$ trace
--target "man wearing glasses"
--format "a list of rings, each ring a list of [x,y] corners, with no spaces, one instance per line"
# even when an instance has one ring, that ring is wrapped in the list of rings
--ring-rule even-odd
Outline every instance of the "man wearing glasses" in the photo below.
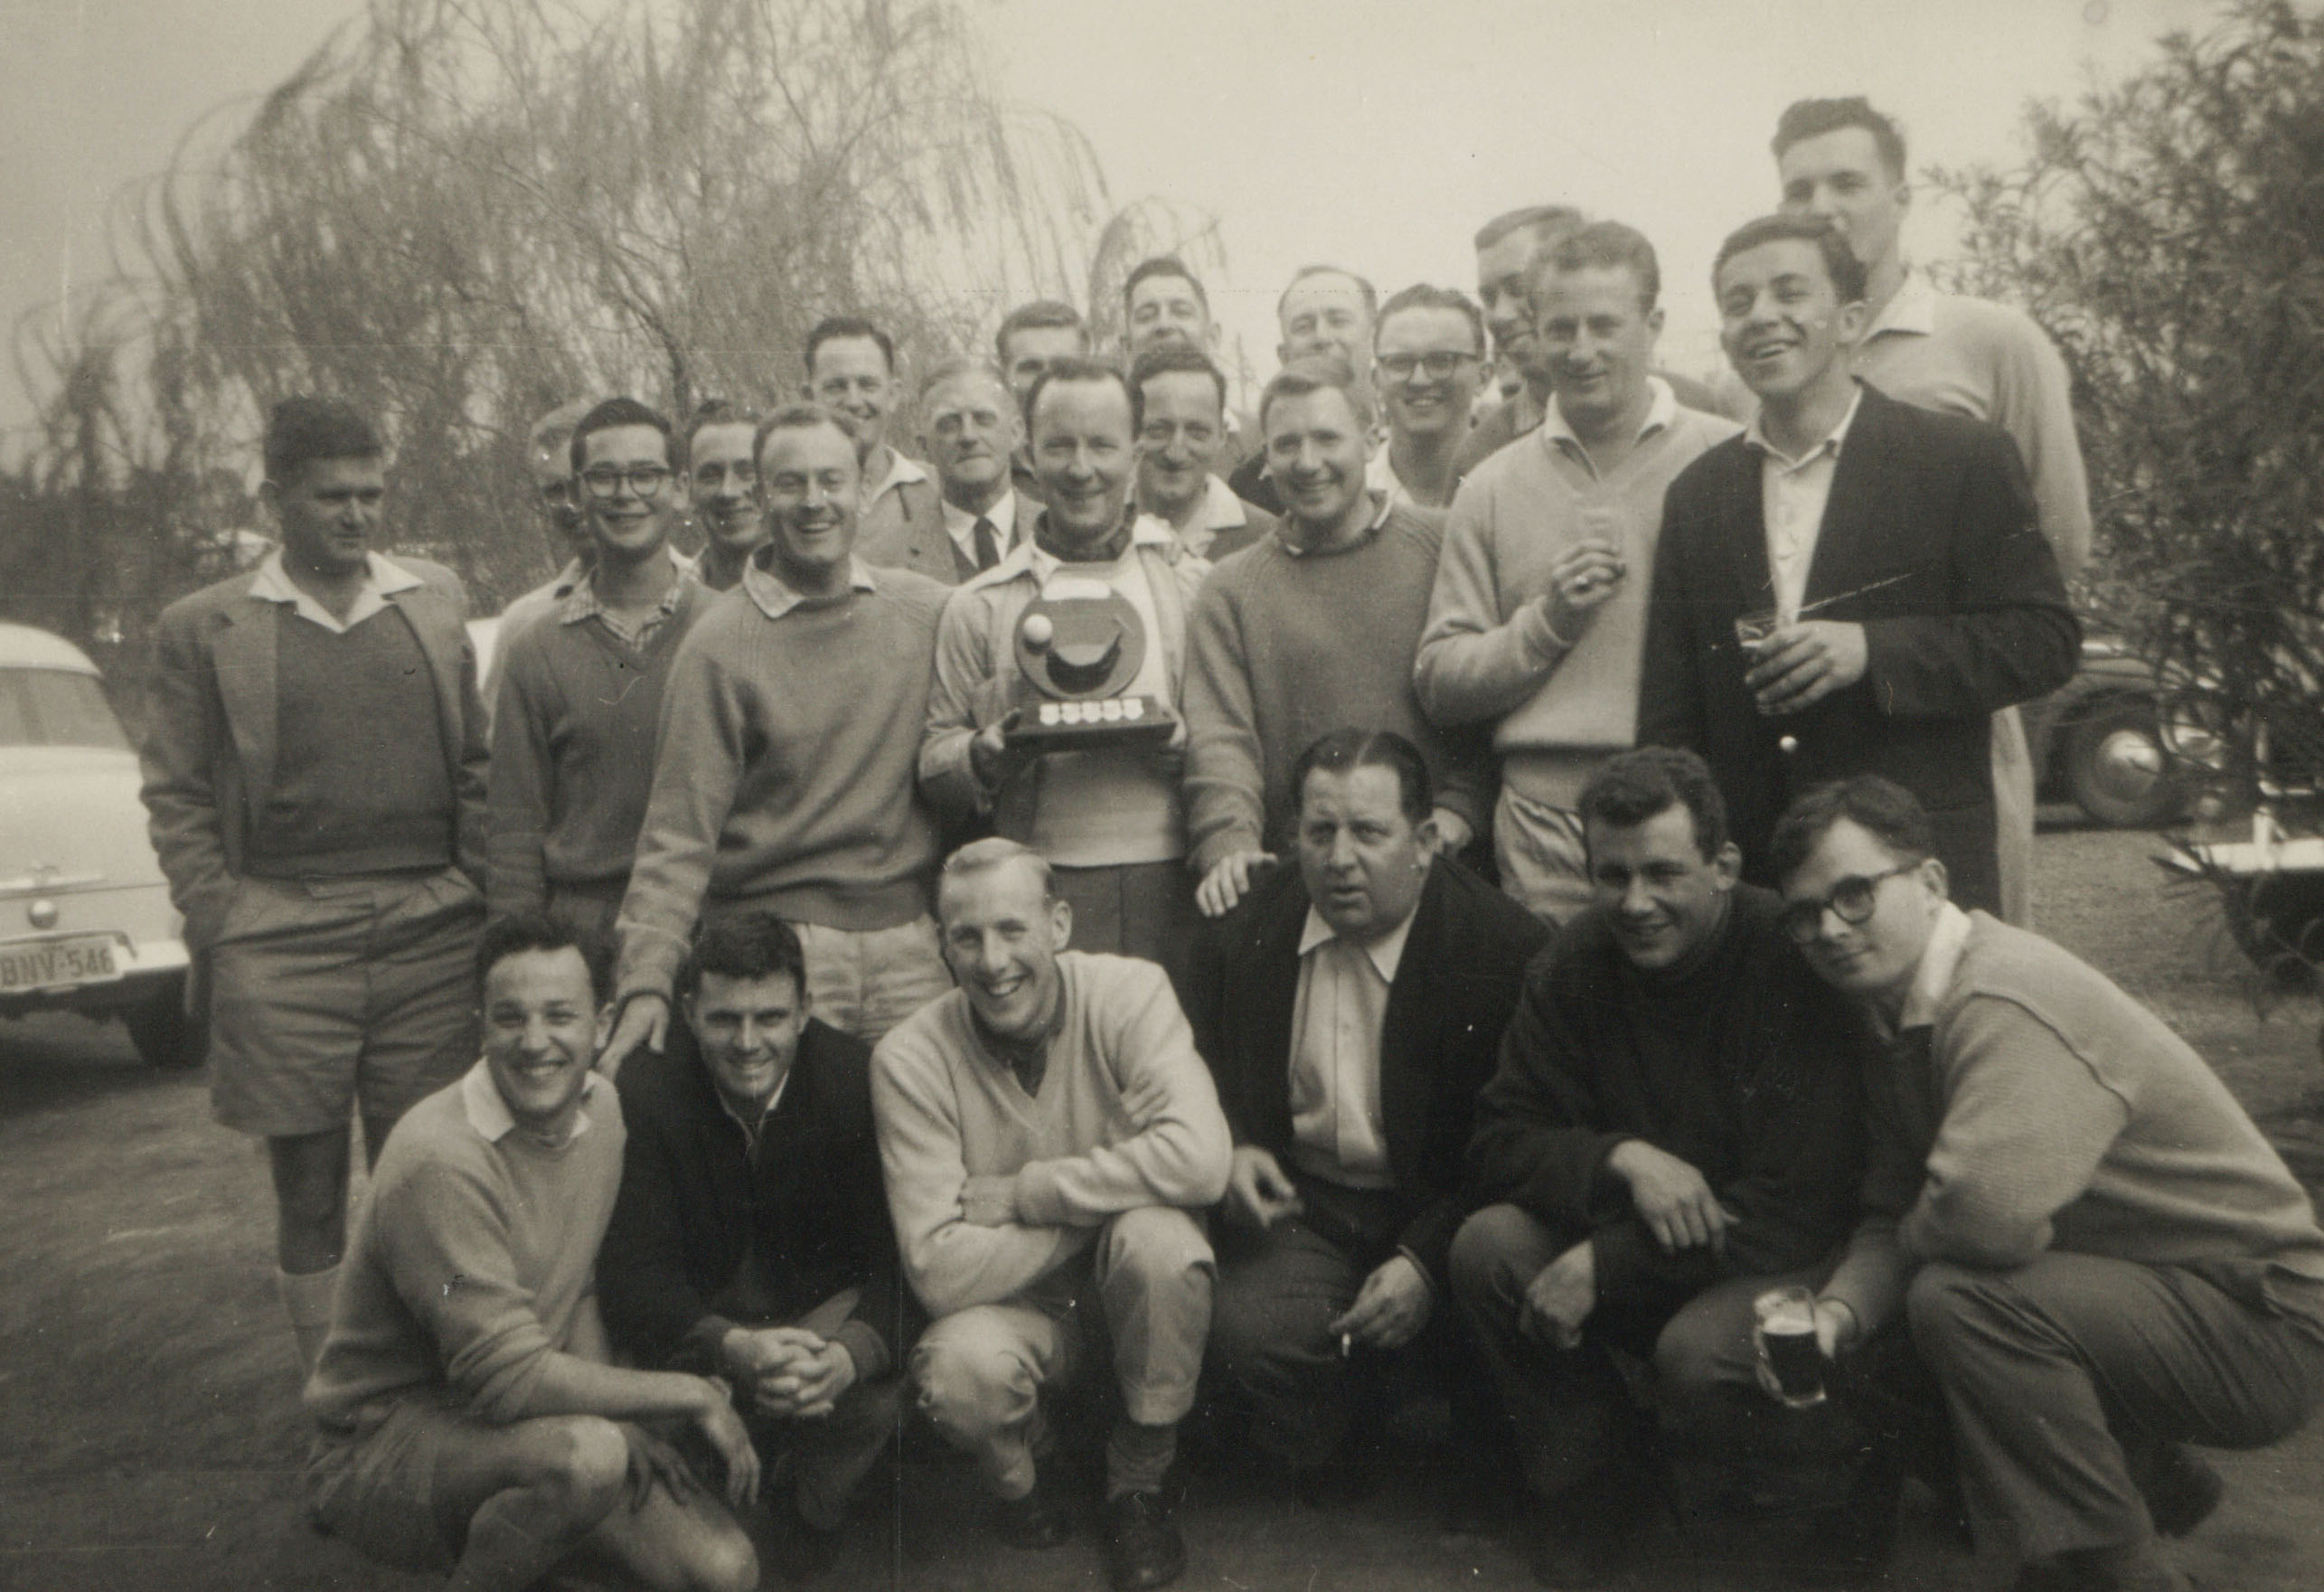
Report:
[[[593,556],[590,565],[548,617],[507,643],[501,701],[495,711],[490,782],[489,906],[495,916],[541,913],[582,937],[601,940],[610,932],[626,886],[653,775],[656,724],[672,658],[713,596],[675,563],[668,539],[687,502],[686,487],[669,465],[670,429],[664,417],[630,398],[615,398],[595,407],[578,425],[570,447]],[[741,426],[706,426],[697,438]]]
[[[1391,297],[1378,318],[1373,352],[1375,386],[1388,421],[1388,441],[1369,466],[1373,486],[1388,488],[1416,507],[1436,510],[1449,505],[1458,481],[1454,465],[1484,373],[1486,334],[1482,313],[1465,294],[1421,283]]]
[[[1971,908],[1999,909],[1990,717],[2065,683],[2078,663],[2079,633],[2017,447],[2000,427],[1898,403],[1854,377],[1849,357],[1867,325],[1866,272],[1842,232],[1823,218],[1776,214],[1745,224],[1724,241],[1713,268],[1724,352],[1762,404],[1749,431],[1706,453],[1670,485],[1653,568],[1637,726],[1639,740],[1700,750],[1721,784],[1753,881],[1767,883],[1765,841],[1786,802],[1810,784],[1861,772],[1880,773],[1913,791],[1928,811],[1956,900]]]
[[[1814,1305],[1815,1335],[1844,1392],[1898,1322],[1942,1394],[1970,1519],[1982,1550],[2013,1552],[2024,1564],[2017,1592],[2184,1592],[2190,1583],[2161,1553],[2156,1539],[2191,1531],[2220,1501],[2221,1479],[2181,1444],[2248,1449],[2278,1441],[2303,1426],[2324,1389],[2324,1246],[2308,1195],[2201,1055],[2107,978],[2049,941],[1952,903],[1928,814],[1901,786],[1860,774],[1810,789],[1776,826],[1770,860],[1783,887],[1782,923],[1823,979],[1865,1005],[1888,1047],[1866,1074],[1868,1163],[1859,1226]],[[1943,1437],[1943,1418],[1912,1422]]]
[[[1553,400],[1537,433],[1478,466],[1454,498],[1415,674],[1423,706],[1439,725],[1491,725],[1504,772],[1493,835],[1504,890],[1553,924],[1587,905],[1590,889],[1576,796],[1605,758],[1633,744],[1647,608],[1644,575],[1652,563],[1665,490],[1683,468],[1737,430],[1732,422],[1684,407],[1649,366],[1662,322],[1655,251],[1639,232],[1604,221],[1566,235],[1537,262],[1531,292],[1538,309],[1531,347],[1550,380]]]
[[[712,592],[729,590],[739,584],[745,563],[767,538],[764,516],[757,494],[757,471],[752,451],[758,415],[715,398],[701,404],[687,422],[682,455],[694,513],[706,542],[694,567],[695,577]]]

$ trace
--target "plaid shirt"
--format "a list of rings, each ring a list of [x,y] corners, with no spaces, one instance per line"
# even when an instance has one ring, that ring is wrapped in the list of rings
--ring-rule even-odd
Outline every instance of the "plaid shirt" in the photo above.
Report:
[[[695,579],[691,566],[681,564],[657,606],[633,624],[601,605],[594,586],[594,570],[582,576],[562,600],[559,612],[560,622],[567,625],[580,624],[595,617],[616,637],[633,650],[642,650],[654,631],[673,617],[682,597],[685,583]]]

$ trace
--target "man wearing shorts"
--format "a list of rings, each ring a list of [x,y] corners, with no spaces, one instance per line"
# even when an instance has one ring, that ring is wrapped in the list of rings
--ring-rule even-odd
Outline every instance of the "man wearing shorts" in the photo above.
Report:
[[[210,966],[212,1108],[224,1125],[267,1139],[278,1202],[279,1289],[307,1368],[320,1346],[344,1236],[351,1103],[360,1110],[372,1158],[396,1119],[474,1059],[475,1001],[471,959],[483,915],[485,731],[460,580],[439,565],[375,552],[384,495],[384,448],[368,419],[340,403],[295,397],[277,405],[268,425],[262,497],[280,526],[281,545],[257,568],[174,602],[159,620],[155,726],[142,756],[151,833],[191,949]]]
[[[746,1592],[757,1584],[757,1561],[748,1539],[671,1444],[641,1423],[691,1430],[721,1462],[727,1501],[739,1509],[757,1492],[759,1462],[724,1384],[696,1375],[612,1366],[592,1283],[594,1262],[621,1183],[626,1131],[616,1094],[592,1069],[607,1024],[603,970],[564,929],[538,916],[498,919],[485,932],[474,965],[484,991],[483,1059],[411,1110],[378,1161],[306,1405],[321,1430],[303,1480],[311,1519],[372,1559],[400,1568],[446,1575],[460,1592],[530,1587],[569,1560],[676,1592]]]

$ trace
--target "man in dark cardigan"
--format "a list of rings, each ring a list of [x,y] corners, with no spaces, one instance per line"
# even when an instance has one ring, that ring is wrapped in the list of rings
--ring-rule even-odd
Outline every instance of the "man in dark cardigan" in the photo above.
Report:
[[[1549,937],[1543,923],[1457,864],[1434,853],[1434,795],[1420,751],[1393,731],[1341,729],[1307,748],[1294,766],[1295,867],[1272,871],[1201,941],[1188,994],[1196,1042],[1213,1071],[1236,1145],[1218,1247],[1210,1351],[1215,1366],[1253,1410],[1259,1443],[1288,1463],[1302,1496],[1317,1503],[1359,1492],[1370,1478],[1364,1436],[1386,1412],[1376,1388],[1389,1354],[1420,1342],[1432,1363],[1452,1371],[1464,1455],[1482,1455],[1482,1369],[1463,1354],[1446,1291],[1446,1252],[1462,1215],[1463,1158],[1477,1091],[1487,1077],[1528,962]]]
[[[1578,796],[1595,900],[1531,970],[1481,1101],[1469,1158],[1477,1194],[1492,1202],[1468,1218],[1451,1248],[1452,1286],[1473,1324],[1517,1425],[1527,1485],[1540,1502],[1535,1574],[1550,1587],[1597,1586],[1615,1569],[1632,1536],[1645,1438],[1609,1348],[1652,1362],[1667,1418],[1729,1455],[1756,1437],[1819,1436],[1772,1430],[1786,1413],[1755,1387],[1754,1297],[1774,1286],[1821,1283],[1850,1225],[1862,1155],[1859,1075],[1868,1047],[1859,1017],[1828,994],[1777,927],[1772,896],[1738,881],[1741,860],[1708,768],[1690,752],[1646,748],[1610,760]]]
[[[795,1580],[826,1567],[836,1552],[850,1496],[877,1459],[900,1414],[901,1299],[871,1118],[866,1046],[810,1016],[797,935],[771,914],[748,914],[708,926],[681,969],[677,986],[685,1030],[666,1053],[640,1051],[617,1079],[629,1132],[621,1191],[598,1261],[598,1289],[610,1337],[641,1363],[727,1378],[772,1476],[778,1451],[793,1451],[795,1485],[770,1494],[781,1568]]]

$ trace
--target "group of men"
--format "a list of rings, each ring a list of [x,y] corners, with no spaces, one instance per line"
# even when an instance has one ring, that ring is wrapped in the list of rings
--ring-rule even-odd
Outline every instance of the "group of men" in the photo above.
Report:
[[[802,399],[761,413],[710,404],[678,426],[629,397],[552,412],[529,439],[541,503],[573,561],[503,615],[489,692],[480,692],[456,579],[377,549],[386,449],[362,415],[308,398],[276,407],[265,454],[278,550],[166,612],[146,791],[157,847],[209,978],[216,1113],[270,1147],[282,1290],[320,1433],[307,1483],[315,1520],[372,1554],[479,1587],[524,1587],[581,1555],[665,1587],[754,1585],[751,1498],[786,1575],[818,1571],[907,1411],[972,1456],[1010,1543],[1045,1549],[1074,1531],[1073,1455],[1102,1449],[1103,1545],[1115,1587],[1162,1586],[1187,1562],[1165,1482],[1188,1415],[1280,1463],[1311,1503],[1363,1495],[1398,1391],[1441,1380],[1461,1456],[1525,1478],[1543,1585],[1604,1586],[1636,1549],[1642,1468],[1681,1455],[1807,1455],[1847,1479],[1826,1534],[1844,1562],[1877,1563],[1913,1470],[2036,1587],[2182,1587],[2157,1545],[2216,1504],[2218,1477],[2181,1445],[2272,1442],[2324,1394],[2324,1243],[2303,1191],[2196,1054],[2105,979],[2023,928],[2031,778],[2011,708],[2068,677],[2079,639],[2062,579],[2087,551],[2087,506],[2056,353],[2013,311],[1936,292],[1902,267],[1903,142],[1861,99],[1794,105],[1774,138],[1784,207],[1729,236],[1712,271],[1726,354],[1755,406],[1745,428],[1652,367],[1662,284],[1644,237],[1555,206],[1501,217],[1477,236],[1480,297],[1303,269],[1280,299],[1284,363],[1250,418],[1231,411],[1201,283],[1170,257],[1129,274],[1124,369],[1098,360],[1070,306],[1034,303],[918,383],[920,463],[902,451],[897,351],[874,323],[833,317],[808,335]],[[1129,615],[1115,689],[1160,706],[1166,732],[1061,747],[1030,735],[1029,612],[1069,592]],[[1792,1408],[1758,1342],[1755,1300],[1804,1287],[1832,1398]],[[372,1161],[371,1193],[349,1228],[350,1107]],[[1494,353],[1525,387],[1473,420]]]

